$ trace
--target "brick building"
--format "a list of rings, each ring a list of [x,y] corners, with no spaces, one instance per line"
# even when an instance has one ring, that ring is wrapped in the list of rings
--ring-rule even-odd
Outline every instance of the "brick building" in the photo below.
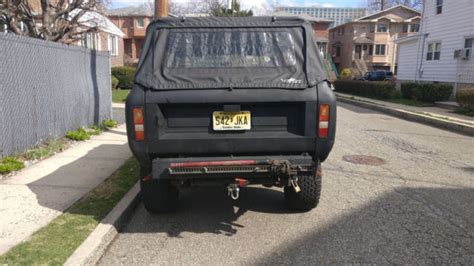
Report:
[[[329,28],[333,21],[327,19],[314,17],[309,15],[305,14],[298,15],[289,13],[284,11],[279,11],[272,14],[277,17],[299,17],[308,21],[312,24],[313,28],[313,33],[316,37],[318,47],[321,52],[325,57],[328,49],[329,35]]]
[[[139,6],[114,9],[108,10],[107,13],[108,18],[119,28],[124,32],[123,42],[124,52],[124,62],[133,63],[137,63],[140,54],[146,31],[146,28],[153,19],[154,10],[153,9],[153,4],[149,3],[146,3]]]

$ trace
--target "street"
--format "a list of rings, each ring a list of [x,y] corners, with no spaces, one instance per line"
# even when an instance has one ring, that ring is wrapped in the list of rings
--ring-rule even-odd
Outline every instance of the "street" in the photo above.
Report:
[[[282,192],[280,188],[249,187],[243,190],[239,201],[234,201],[227,197],[225,188],[202,188],[186,191],[181,194],[179,210],[173,214],[151,215],[140,205],[100,261],[102,265],[127,264],[183,264],[187,265],[272,264],[372,263],[383,264],[474,264],[474,142],[473,138],[403,120],[368,110],[339,103],[338,112],[336,144],[328,159],[323,165],[323,181],[321,201],[317,208],[307,213],[294,213],[286,208]],[[362,155],[378,157],[373,159],[349,156]]]

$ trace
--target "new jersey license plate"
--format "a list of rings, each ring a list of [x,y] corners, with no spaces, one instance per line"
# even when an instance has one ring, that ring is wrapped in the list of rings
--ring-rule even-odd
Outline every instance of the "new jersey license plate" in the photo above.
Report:
[[[250,130],[251,126],[251,116],[250,111],[227,112],[219,111],[215,111],[213,114],[213,130]]]

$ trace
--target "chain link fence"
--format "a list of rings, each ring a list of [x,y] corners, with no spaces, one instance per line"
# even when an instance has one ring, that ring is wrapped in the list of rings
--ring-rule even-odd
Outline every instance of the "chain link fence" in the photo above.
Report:
[[[22,151],[50,138],[61,137],[69,130],[98,123],[105,119],[111,118],[111,101],[110,62],[108,53],[98,52],[80,47],[72,46],[9,34],[0,34],[0,157]]]

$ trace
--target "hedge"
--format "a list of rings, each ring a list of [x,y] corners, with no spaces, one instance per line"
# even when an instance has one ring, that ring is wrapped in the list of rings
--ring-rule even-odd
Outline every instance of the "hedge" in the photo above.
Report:
[[[401,87],[401,91],[403,98],[412,99],[424,102],[433,103],[437,101],[441,101],[448,100],[452,93],[453,89],[451,85],[441,84],[429,84],[415,83],[411,82],[409,83],[402,83]]]
[[[112,70],[112,75],[116,77],[119,80],[118,87],[122,89],[132,89],[133,85],[134,78],[136,70],[135,68],[131,67],[113,67]]]
[[[466,109],[473,110],[474,112],[474,87],[470,87],[472,88],[467,88],[459,89],[456,94],[456,96],[457,100],[461,107]]]
[[[397,92],[395,87],[395,83],[386,81],[378,82],[355,81],[342,80],[334,81],[334,85],[337,92],[352,94],[370,98],[381,99],[388,99],[397,97]]]
[[[119,82],[119,81],[116,77],[112,75],[111,80],[112,89],[117,89]]]

